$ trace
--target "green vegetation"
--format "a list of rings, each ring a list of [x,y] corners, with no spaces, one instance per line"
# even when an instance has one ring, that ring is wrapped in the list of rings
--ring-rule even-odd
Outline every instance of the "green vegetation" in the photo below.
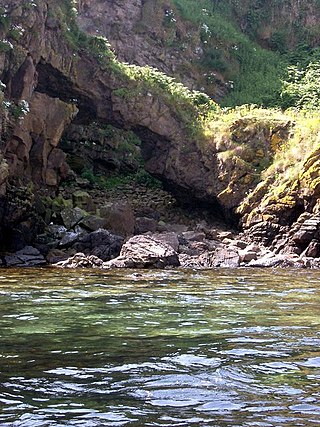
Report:
[[[213,0],[171,0],[173,7],[166,10],[163,25],[170,28],[176,25],[176,21],[181,18],[191,21],[199,31],[203,51],[198,66],[203,67],[204,73],[209,75],[214,70],[224,74],[228,93],[221,102],[222,106],[233,106],[253,103],[261,106],[286,108],[294,106],[301,108],[308,103],[308,108],[317,105],[318,92],[315,90],[317,59],[320,60],[320,49],[311,49],[308,43],[301,44],[290,50],[288,44],[289,36],[287,28],[276,28],[270,37],[269,44],[274,51],[262,48],[254,39],[261,24],[270,18],[270,7],[258,0],[251,0],[249,5],[241,5],[238,0],[228,0],[224,2]],[[68,41],[75,50],[83,49],[95,55],[101,67],[114,74],[123,85],[115,90],[113,94],[127,100],[146,96],[150,90],[158,97],[163,98],[165,102],[175,106],[176,114],[188,129],[191,135],[195,135],[199,132],[194,116],[206,116],[218,111],[218,107],[207,95],[189,90],[174,79],[148,66],[142,67],[119,62],[105,37],[90,37],[79,30],[75,19],[77,12],[75,0],[64,0],[58,9],[59,18],[62,22],[62,27]],[[239,22],[243,18],[247,24],[245,30],[240,30]],[[277,0],[273,0],[273,8],[277,8]],[[315,84],[308,84],[311,78]]]
[[[320,116],[315,112],[304,112],[291,110],[287,110],[286,115],[295,125],[295,132],[284,144],[280,146],[278,151],[276,152],[273,164],[264,172],[264,178],[271,176],[280,177],[283,182],[287,180],[292,181],[297,178],[299,174],[303,169],[306,161],[312,152],[313,152],[320,147],[320,141],[319,137],[320,133]]]
[[[285,30],[274,32],[271,41],[276,52],[264,49],[249,37],[258,29],[262,18],[268,18],[268,12],[259,0],[252,0],[254,7],[251,11],[247,9],[249,26],[245,32],[240,31],[237,21],[238,17],[236,11],[242,10],[239,1],[229,0],[224,2],[208,0],[172,0],[175,9],[168,12],[165,17],[165,26],[170,27],[176,24],[177,15],[192,22],[199,28],[203,49],[203,56],[200,62],[204,68],[221,70],[228,79],[229,93],[223,100],[223,106],[233,106],[251,104],[282,108],[294,107],[314,109],[319,107],[319,91],[317,84],[319,77],[319,49],[311,49],[308,44],[300,45],[289,52],[286,44],[288,35]],[[113,94],[128,100],[139,97],[143,98],[148,95],[156,96],[175,107],[175,111],[181,122],[190,132],[190,137],[201,133],[208,141],[218,125],[229,117],[238,114],[238,110],[224,112],[206,94],[188,90],[185,86],[174,79],[148,66],[142,67],[131,65],[118,61],[107,40],[102,37],[89,37],[80,31],[76,23],[76,10],[72,1],[64,0],[64,26],[68,34],[67,39],[75,50],[86,50],[97,57],[101,68],[115,75],[120,84]],[[244,109],[239,109],[241,116]],[[256,108],[254,114],[258,114]]]
[[[207,74],[214,70],[223,74],[229,93],[220,103],[224,106],[233,106],[252,103],[267,107],[278,107],[285,108],[293,106],[312,108],[317,105],[319,94],[315,89],[315,84],[317,77],[316,69],[320,60],[320,50],[310,48],[319,38],[319,26],[315,25],[307,28],[303,24],[304,5],[301,5],[300,20],[295,21],[293,27],[272,14],[276,12],[281,4],[278,0],[272,0],[265,2],[258,0],[250,0],[244,3],[237,0],[227,0],[223,1],[215,0],[172,0],[181,18],[192,22],[199,31],[203,53],[199,61]],[[257,42],[261,37],[260,31],[272,18],[274,27],[271,31],[268,41],[268,49],[261,47]],[[320,2],[314,1],[314,10],[319,10]]]
[[[316,110],[320,110],[320,62],[310,62],[303,70],[297,66],[292,66],[288,67],[288,77],[283,83],[283,88],[281,94],[281,105],[286,108],[291,107],[297,107],[301,109]]]
[[[162,183],[151,175],[141,167],[136,173],[128,174],[118,174],[113,176],[107,177],[102,175],[94,174],[92,170],[86,169],[81,175],[81,177],[88,180],[92,185],[96,186],[101,189],[108,190],[116,189],[122,186],[127,185],[140,185],[144,186],[148,188],[162,188]]]
[[[0,7],[0,29],[2,32],[6,32],[9,30],[10,26],[10,20],[6,9],[2,7]]]
[[[238,213],[242,215],[246,211],[252,211],[252,216],[268,208],[270,212],[282,212],[293,207],[304,198],[307,200],[313,197],[318,198],[320,187],[319,172],[320,164],[319,160],[320,146],[320,118],[318,113],[312,112],[305,112],[294,110],[287,110],[286,115],[287,119],[291,120],[294,127],[294,131],[289,138],[280,144],[272,163],[261,175],[262,182],[254,189],[242,203],[238,209]]]
[[[320,89],[319,85],[320,79],[320,47],[312,48],[304,43],[297,46],[295,50],[287,55],[291,65],[287,67],[286,75],[283,81],[280,104],[282,108],[296,107],[300,109],[313,110],[320,110]]]
[[[10,117],[14,120],[19,120],[23,119],[25,115],[29,112],[29,105],[27,101],[25,100],[21,100],[18,104],[10,101],[4,100],[3,99],[2,104],[3,108],[7,111],[9,117]]]
[[[0,41],[0,53],[5,53],[9,51],[13,50],[13,46],[11,42],[5,39],[1,40]]]
[[[50,8],[47,15],[52,16],[58,20],[60,24],[65,37],[71,47],[76,50],[78,49],[81,42],[87,40],[87,35],[80,30],[78,26],[76,21],[77,13],[77,0],[61,0],[56,6],[55,8]]]
[[[262,48],[241,31],[232,17],[233,13],[234,1],[219,2],[210,0],[204,0],[200,2],[193,0],[172,0],[183,19],[189,20],[198,26],[204,53],[199,63],[208,71],[216,70],[223,73],[226,79],[230,92],[222,101],[223,106],[232,106],[251,103],[267,106],[275,105],[281,89],[281,81],[286,63],[279,53],[266,50]],[[237,7],[242,8],[238,1]]]

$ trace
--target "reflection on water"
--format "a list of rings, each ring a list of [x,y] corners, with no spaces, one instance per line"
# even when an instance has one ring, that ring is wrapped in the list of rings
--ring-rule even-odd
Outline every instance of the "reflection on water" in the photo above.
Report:
[[[65,271],[49,270],[1,270],[0,285],[0,425],[9,427],[62,426],[216,426],[320,426],[320,273],[309,271],[223,270],[206,272],[158,271],[134,272]]]

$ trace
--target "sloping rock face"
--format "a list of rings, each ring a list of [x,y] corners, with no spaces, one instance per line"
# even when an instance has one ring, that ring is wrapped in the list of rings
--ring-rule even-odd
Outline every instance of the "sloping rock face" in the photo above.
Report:
[[[105,0],[82,0],[78,9],[78,21],[81,28],[92,35],[100,34],[106,36],[115,50],[120,60],[142,66],[147,65],[153,66],[169,75],[174,76],[190,88],[198,90],[203,88],[216,99],[224,95],[227,89],[220,74],[215,74],[218,80],[213,84],[208,84],[207,77],[199,62],[203,53],[199,26],[181,19],[172,2],[167,0],[139,0],[110,2]]]
[[[66,157],[62,150],[57,148],[62,134],[65,128],[71,121],[78,109],[73,105],[68,104],[56,98],[52,98],[42,93],[35,92],[28,98],[29,112],[24,119],[17,123],[13,129],[12,134],[5,149],[5,154],[9,167],[10,175],[14,177],[22,177],[26,182],[31,181],[38,187],[45,185],[53,187],[57,187],[61,179],[65,178],[68,174],[68,168],[66,164]]]
[[[240,205],[238,211],[241,216],[242,225],[248,236],[255,240],[271,246],[279,253],[290,253],[312,257],[320,257],[320,221],[319,217],[320,209],[320,149],[316,148],[301,165],[297,164],[293,176],[285,178],[281,174],[279,177],[271,176],[259,184]]]

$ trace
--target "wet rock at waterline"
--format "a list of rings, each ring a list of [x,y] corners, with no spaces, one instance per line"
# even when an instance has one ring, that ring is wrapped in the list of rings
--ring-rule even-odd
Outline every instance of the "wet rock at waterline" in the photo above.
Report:
[[[183,253],[179,255],[180,265],[185,268],[205,269],[214,268],[236,268],[240,266],[240,258],[238,252],[233,248],[223,247],[213,251],[206,251],[199,255],[193,256]]]
[[[174,267],[178,267],[180,264],[177,252],[169,245],[146,235],[139,235],[131,238],[122,247],[119,257],[103,264],[103,268],[155,268]]]
[[[99,258],[93,255],[88,255],[88,256],[82,253],[78,253],[64,261],[61,261],[53,265],[56,267],[67,268],[95,268],[100,267],[103,265],[103,261]]]
[[[123,238],[108,231],[104,229],[100,229],[83,236],[79,240],[72,248],[78,252],[82,252],[87,255],[93,255],[105,261],[109,260],[118,256],[120,252],[123,242]]]
[[[10,267],[29,267],[42,266],[47,263],[45,259],[41,253],[35,248],[30,246],[26,246],[26,247],[18,251],[13,254],[9,254],[3,257],[3,266]]]

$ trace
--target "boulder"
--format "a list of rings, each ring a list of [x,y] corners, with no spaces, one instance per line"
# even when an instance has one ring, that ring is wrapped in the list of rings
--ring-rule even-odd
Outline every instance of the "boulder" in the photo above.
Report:
[[[234,242],[234,246],[238,247],[238,248],[242,249],[242,250],[247,248],[248,244],[247,242],[240,240],[235,240]]]
[[[314,258],[315,258],[319,257],[320,253],[320,241],[316,239],[313,239],[310,243],[305,251],[302,255],[303,256]]]
[[[240,262],[249,262],[253,260],[257,259],[258,255],[257,256],[257,251],[254,250],[249,247],[248,247],[244,249],[240,249],[238,252],[240,258]]]
[[[92,268],[101,267],[103,263],[103,261],[97,257],[93,255],[86,255],[82,253],[78,253],[64,261],[61,261],[53,265],[56,267],[65,268]]]
[[[179,252],[188,254],[192,256],[196,255],[200,255],[205,252],[208,251],[208,246],[206,242],[202,242],[190,241],[192,242],[187,242],[187,244],[183,244],[179,246]]]
[[[178,224],[174,223],[172,224],[167,224],[166,226],[166,230],[170,232],[174,232],[180,234],[187,231],[189,227],[183,224]]]
[[[214,260],[215,260],[214,265],[214,267],[233,268],[239,267],[240,263],[240,258],[238,252],[232,248],[225,247],[225,248],[218,249],[215,253]]]
[[[90,254],[94,255],[105,261],[109,260],[118,256],[120,252],[121,247],[123,243],[123,237],[113,234],[106,230],[102,229],[99,229],[95,231],[86,235],[82,236],[76,244],[71,247],[77,251],[75,252],[81,252],[87,255]]]
[[[46,264],[46,260],[36,248],[30,246],[26,246],[26,247],[18,251],[13,254],[8,255],[4,257],[5,265],[8,267],[28,267],[41,266]]]
[[[73,228],[83,220],[87,214],[86,212],[78,207],[74,207],[76,208],[67,208],[61,211],[61,215],[64,225],[65,226],[67,230],[69,230]]]
[[[257,259],[257,253],[253,251],[240,250],[239,252],[240,262],[251,262],[249,261],[253,260]]]
[[[222,240],[227,239],[232,239],[233,237],[233,233],[230,231],[221,231],[217,233],[217,238],[222,241]]]
[[[206,237],[205,233],[204,233],[200,231],[187,231],[182,233],[182,237],[187,240],[190,241],[202,242],[205,238]]]
[[[260,267],[258,268],[265,267],[275,267],[280,266],[283,262],[285,260],[289,259],[289,256],[276,254],[270,252],[259,258],[255,260],[250,261],[247,265],[247,266],[252,267]]]
[[[110,202],[100,207],[99,212],[100,216],[105,220],[105,228],[113,232],[122,236],[129,236],[134,234],[135,219],[133,209],[130,203],[126,202]]]
[[[177,252],[178,252],[179,248],[179,240],[177,234],[178,233],[170,232],[166,232],[162,233],[158,233],[150,235],[150,237],[151,237],[158,241],[162,243],[164,243],[170,246]]]
[[[71,231],[65,233],[59,243],[59,247],[64,248],[70,247],[76,243],[82,235],[84,233],[80,233]]]
[[[222,268],[235,268],[239,267],[240,263],[239,255],[236,251],[231,248],[223,247],[225,248],[220,248],[214,251],[207,251],[203,252],[199,255],[189,255],[185,253],[179,255],[180,264],[184,268],[188,268],[205,269],[221,267]]]
[[[105,228],[106,222],[106,220],[105,219],[95,215],[91,215],[84,217],[79,223],[79,225],[87,230],[92,231],[97,231],[98,229]]]
[[[139,217],[137,218],[136,219],[135,230],[135,234],[141,234],[149,232],[155,233],[157,229],[158,223],[155,219],[151,218],[143,217]]]
[[[51,250],[50,250],[46,257],[47,262],[50,264],[54,264],[67,259],[68,257],[68,256],[64,251],[57,249],[53,249]]]
[[[91,196],[85,191],[81,190],[76,190],[72,195],[73,205],[74,207],[78,207],[83,210],[90,212],[94,212],[95,211],[95,207]]]
[[[139,235],[131,238],[122,247],[119,257],[103,264],[103,268],[153,268],[176,267],[180,265],[178,256],[172,247],[167,244],[154,239],[153,237],[145,235]]]
[[[198,255],[192,255],[185,253],[183,253],[179,254],[179,258],[180,266],[185,269],[208,269],[212,268],[211,262],[210,261],[211,257],[209,253],[207,252],[200,256]]]

